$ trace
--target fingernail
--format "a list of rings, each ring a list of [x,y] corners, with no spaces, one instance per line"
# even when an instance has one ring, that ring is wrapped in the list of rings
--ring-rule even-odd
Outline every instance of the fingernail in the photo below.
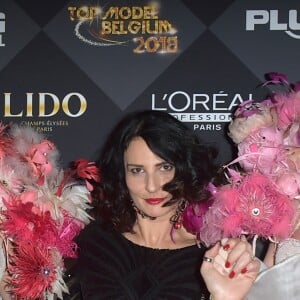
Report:
[[[225,266],[227,268],[229,268],[231,265],[232,264],[228,261],[226,261]]]
[[[247,272],[248,271],[246,267],[242,269],[241,272],[243,274]]]
[[[226,252],[230,247],[230,246],[231,245],[227,244],[223,246],[223,248]]]
[[[233,278],[235,276],[235,272],[233,271],[231,271],[229,275],[229,278]]]

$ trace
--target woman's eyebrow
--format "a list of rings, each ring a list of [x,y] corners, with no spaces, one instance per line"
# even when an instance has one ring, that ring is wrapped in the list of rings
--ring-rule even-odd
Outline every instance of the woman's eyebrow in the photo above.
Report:
[[[144,167],[144,165],[140,164],[131,163],[127,163],[126,166],[129,167]],[[167,163],[166,161],[161,161],[163,162],[160,162],[154,165],[157,167],[159,167]]]
[[[131,163],[127,163],[126,166],[129,167],[143,167],[143,165]]]

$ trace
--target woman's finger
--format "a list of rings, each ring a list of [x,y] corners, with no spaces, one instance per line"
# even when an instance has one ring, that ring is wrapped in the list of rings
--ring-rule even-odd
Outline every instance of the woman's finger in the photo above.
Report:
[[[246,241],[240,240],[239,242],[232,246],[227,250],[228,254],[227,261],[227,267],[233,266],[233,264],[236,264],[240,258],[240,257],[246,253],[249,253],[249,258],[248,256],[249,262],[252,260],[252,246]]]
[[[261,261],[259,259],[255,258],[245,267],[249,273],[252,272],[258,273],[260,269],[261,263]],[[246,273],[245,271],[244,273]]]
[[[240,273],[244,274],[244,273],[248,272],[253,269],[255,269],[251,266],[252,260],[253,262],[252,253],[248,252],[245,252],[241,254],[236,261],[234,261],[231,271],[230,276],[231,278]]]
[[[204,264],[208,263],[212,263],[213,262],[215,257],[218,255],[220,247],[219,243],[218,243],[213,246],[213,247],[206,251],[203,258],[203,262]]]

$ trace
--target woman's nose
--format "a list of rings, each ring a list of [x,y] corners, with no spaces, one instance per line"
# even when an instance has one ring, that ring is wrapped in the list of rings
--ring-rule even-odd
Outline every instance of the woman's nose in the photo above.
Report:
[[[147,175],[146,180],[146,190],[151,193],[153,193],[159,190],[161,186],[159,178],[153,174],[149,175]]]

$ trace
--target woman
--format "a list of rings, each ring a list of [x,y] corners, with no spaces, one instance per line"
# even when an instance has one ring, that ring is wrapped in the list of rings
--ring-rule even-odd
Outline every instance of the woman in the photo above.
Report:
[[[188,203],[206,201],[208,194],[205,187],[212,179],[216,169],[212,162],[215,151],[202,145],[194,134],[182,123],[166,113],[155,111],[144,111],[131,114],[123,119],[109,136],[101,154],[99,163],[101,175],[96,212],[96,221],[91,223],[84,231],[79,240],[80,252],[77,268],[77,275],[79,279],[81,299],[209,299],[211,291],[213,299],[242,299],[250,287],[259,267],[259,263],[252,260],[250,245],[244,240],[227,240],[222,246],[218,245],[206,252],[204,246],[198,247],[195,236],[185,230],[182,224],[182,214]],[[199,268],[203,260],[202,271],[206,284],[200,274]]]

